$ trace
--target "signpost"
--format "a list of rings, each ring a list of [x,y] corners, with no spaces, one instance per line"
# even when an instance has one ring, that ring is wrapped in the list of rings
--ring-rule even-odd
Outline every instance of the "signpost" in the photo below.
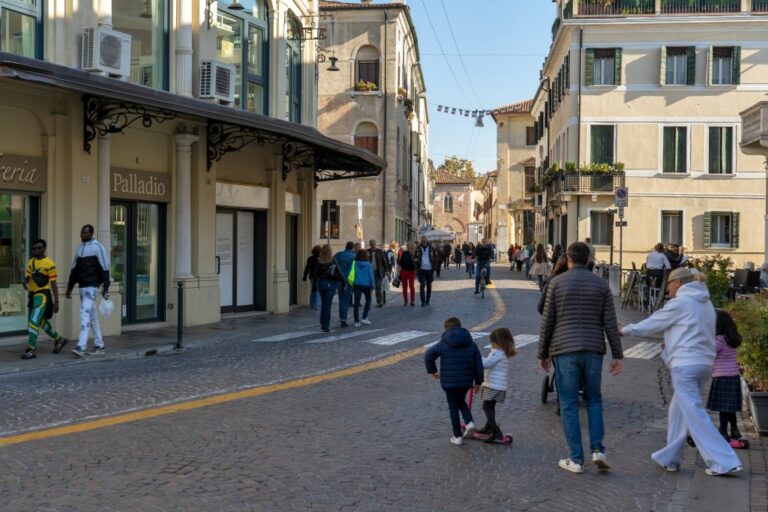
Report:
[[[619,187],[614,190],[615,207],[617,207],[619,220],[616,224],[620,227],[619,261],[620,273],[622,272],[623,266],[623,227],[627,224],[624,220],[624,208],[628,206],[628,189],[625,187]],[[621,277],[619,283],[619,287],[621,287]]]

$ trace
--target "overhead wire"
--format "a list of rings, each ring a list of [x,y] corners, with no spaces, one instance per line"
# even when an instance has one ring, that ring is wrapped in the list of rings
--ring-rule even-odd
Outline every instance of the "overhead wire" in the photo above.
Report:
[[[475,89],[471,78],[469,74],[455,36],[450,19],[448,15],[447,10],[445,6],[444,0],[440,0],[441,6],[446,19],[449,30],[449,32],[465,75],[469,84],[471,90],[475,97],[475,98],[479,105],[481,102],[480,98]]]

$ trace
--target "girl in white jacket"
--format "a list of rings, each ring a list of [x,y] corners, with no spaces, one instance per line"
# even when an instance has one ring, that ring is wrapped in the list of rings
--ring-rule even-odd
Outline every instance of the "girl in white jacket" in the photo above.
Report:
[[[483,365],[485,369],[485,376],[482,388],[481,395],[483,402],[482,408],[487,417],[487,424],[478,432],[489,435],[486,442],[503,439],[503,434],[495,418],[495,404],[505,402],[508,381],[509,359],[516,354],[513,337],[508,328],[496,328],[490,335],[492,349],[488,357],[483,358]]]

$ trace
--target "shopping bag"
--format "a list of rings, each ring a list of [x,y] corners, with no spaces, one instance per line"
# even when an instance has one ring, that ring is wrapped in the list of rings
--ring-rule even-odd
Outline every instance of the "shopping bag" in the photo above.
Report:
[[[114,310],[114,303],[109,299],[102,299],[98,306],[100,314],[105,317],[110,317]]]
[[[381,285],[381,289],[385,292],[390,292],[390,282],[388,277],[383,277],[382,280]]]

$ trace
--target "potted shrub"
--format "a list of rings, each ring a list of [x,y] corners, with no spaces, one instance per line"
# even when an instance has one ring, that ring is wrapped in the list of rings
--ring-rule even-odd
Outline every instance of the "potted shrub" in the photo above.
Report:
[[[697,269],[706,274],[707,278],[706,284],[710,294],[710,298],[715,307],[720,307],[726,302],[728,289],[729,289],[733,272],[733,260],[728,257],[723,257],[717,253],[717,255],[691,259],[691,264]]]
[[[373,82],[366,80],[361,80],[356,83],[354,87],[355,91],[368,92],[379,90],[378,89],[377,85]]]
[[[732,302],[725,309],[732,315],[742,337],[742,341],[738,349],[739,362],[743,368],[743,378],[746,390],[745,397],[758,432],[763,435],[768,435],[768,299],[755,296],[749,299]]]
[[[400,86],[397,91],[398,99],[400,100],[402,100],[407,96],[407,92],[405,88],[401,86]]]

